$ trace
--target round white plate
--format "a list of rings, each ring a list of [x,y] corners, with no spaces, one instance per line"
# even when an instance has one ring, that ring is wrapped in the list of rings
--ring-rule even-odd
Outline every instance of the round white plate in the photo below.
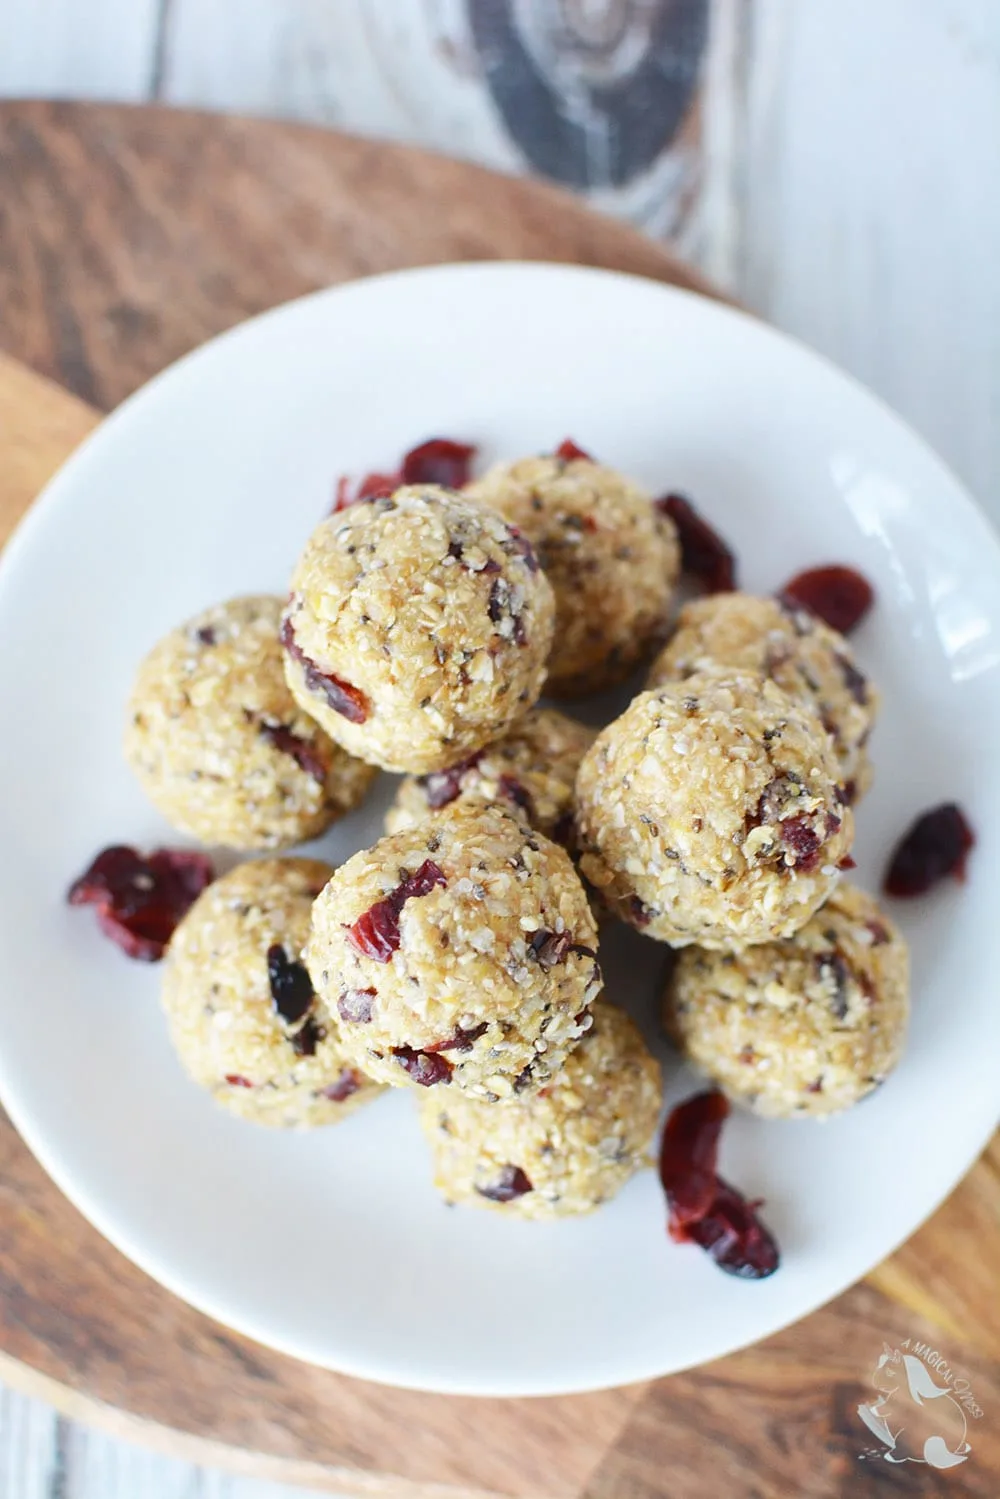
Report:
[[[218,339],[160,376],[109,419],[60,472],[8,548],[0,573],[0,785],[4,786],[0,903],[0,1093],[18,1128],[60,1187],[112,1242],[170,1289],[224,1323],[288,1353],[359,1376],[433,1391],[511,1395],[577,1391],[649,1378],[708,1360],[772,1333],[850,1285],[912,1232],[966,1171],[997,1121],[1000,834],[1000,547],[983,518],[941,463],[889,411],[826,363],[747,316],[651,282],[580,269],[510,264],[435,268],[357,283],[285,306]],[[213,600],[256,590],[282,591],[305,536],[329,507],[335,475],[384,467],[431,433],[477,441],[483,462],[552,448],[566,434],[657,490],[686,490],[735,546],[745,587],[768,592],[805,565],[838,559],[859,566],[877,586],[878,607],[856,637],[860,656],[885,693],[875,742],[876,788],[860,808],[859,880],[876,889],[886,852],[914,814],[939,800],[960,799],[979,834],[968,881],[894,910],[913,946],[914,1016],[910,1046],[900,1071],[862,1107],[824,1126],[732,1118],[723,1139],[722,1171],[750,1195],[762,1195],[784,1255],[779,1273],[759,1284],[727,1278],[700,1251],[667,1242],[660,1189],[650,1170],[595,1216],[544,1227],[443,1205],[434,1193],[409,1096],[394,1093],[332,1130],[282,1137],[218,1113],[174,1062],[157,1004],[158,972],[130,962],[99,936],[92,913],[64,906],[65,887],[106,842],[176,842],[125,772],[119,746],[123,703],[137,659],[165,631]],[[663,949],[622,929],[604,942],[610,989],[654,1035]],[[388,777],[374,799],[319,844],[335,861],[376,838]],[[691,1092],[693,1080],[667,1058],[669,1101]]]

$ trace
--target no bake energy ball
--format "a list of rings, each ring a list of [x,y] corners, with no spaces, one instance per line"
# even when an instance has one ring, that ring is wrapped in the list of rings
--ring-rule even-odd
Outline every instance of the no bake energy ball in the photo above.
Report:
[[[521,813],[530,826],[567,848],[573,845],[573,807],[575,779],[583,756],[596,737],[596,731],[555,710],[537,708],[528,712],[503,738],[449,769],[420,777],[406,777],[399,785],[396,798],[386,817],[386,832],[395,833],[460,800],[490,801]]]
[[[646,492],[614,470],[584,457],[568,459],[553,455],[498,465],[464,491],[498,510],[530,539],[556,594],[556,625],[546,690],[557,696],[580,696],[621,681],[664,632],[673,588],[679,569],[679,550],[674,523],[657,511]]]
[[[448,768],[502,734],[539,698],[551,642],[554,606],[551,588],[528,541],[493,511],[455,493],[430,485],[402,487],[392,496],[359,503],[326,519],[313,533],[295,571],[283,631],[288,682],[297,701],[347,751],[384,768],[422,774]]]
[[[722,1087],[731,1098],[768,1117],[825,1116],[851,1106],[884,1081],[901,1057],[909,1014],[907,947],[872,897],[844,883],[794,938],[726,954],[690,947],[680,955],[664,1002],[667,1028],[689,1060]]]
[[[435,1183],[446,1200],[494,1208],[510,1216],[539,1219],[589,1212],[611,1198],[637,1170],[651,1163],[649,1153],[661,1103],[661,1071],[629,1017],[602,999],[594,1005],[592,1027],[541,1093],[493,1106],[453,1090],[428,1094],[421,1107],[421,1123],[432,1152]]]
[[[341,866],[314,906],[308,960],[314,983],[328,1006],[339,1015],[345,1047],[358,1066],[383,1083],[473,1094],[490,1102],[534,1092],[550,1080],[590,1024],[589,1008],[600,987],[596,929],[583,888],[565,851],[528,828],[521,817],[496,807],[458,802],[431,819],[383,839]]]
[[[869,788],[872,776],[866,747],[878,708],[878,694],[859,667],[847,639],[807,610],[771,599],[731,591],[699,599],[681,609],[673,635],[652,666],[647,684],[650,689],[669,681],[682,681],[698,671],[715,666],[761,673],[812,709],[833,738],[840,776],[852,802]]]
[[[336,1122],[380,1092],[341,1048],[338,1023],[315,994],[303,958],[312,904],[333,871],[316,860],[289,858],[245,863],[211,884],[180,923],[170,943],[163,976],[163,1002],[173,1043],[184,1068],[220,1105],[246,1119],[266,1125],[303,1128]]]
[[[375,772],[347,754],[294,702],[285,680],[279,635],[282,601],[274,596],[243,597],[208,609],[158,642],[140,666],[129,703],[125,739],[125,757],[151,801],[173,826],[206,843],[246,850],[277,850],[320,835],[332,822],[362,801]]]
[[[602,733],[583,759],[577,783],[577,822],[582,872],[615,911],[637,928],[677,946],[729,947],[789,936],[799,929],[833,890],[853,839],[853,816],[846,804],[830,739],[812,712],[760,675],[713,670],[642,694]]]

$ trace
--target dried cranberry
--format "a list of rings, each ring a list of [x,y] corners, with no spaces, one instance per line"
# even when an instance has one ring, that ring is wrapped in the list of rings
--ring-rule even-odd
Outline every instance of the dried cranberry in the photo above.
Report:
[[[740,1192],[723,1179],[717,1177],[715,1197],[708,1212],[696,1222],[688,1225],[685,1236],[705,1250],[719,1267],[727,1273],[741,1278],[756,1279],[766,1278],[778,1269],[780,1262],[778,1246],[773,1236],[757,1215],[761,1201],[747,1201]]]
[[[453,489],[459,489],[469,482],[471,463],[478,449],[473,445],[465,444],[443,438],[432,438],[407,452],[403,459],[401,471],[402,481],[406,484],[434,484]]]
[[[70,905],[94,904],[100,929],[130,957],[146,962],[161,959],[177,924],[215,875],[208,857],[195,851],[159,849],[145,858],[128,845],[104,848],[81,877],[75,881],[67,895]]]
[[[437,1054],[450,1051],[467,1052],[471,1050],[474,1044],[488,1029],[488,1022],[485,1021],[467,1030],[458,1027],[453,1035],[442,1041],[428,1045],[424,1050],[428,1053]]]
[[[310,690],[321,694],[332,709],[351,722],[360,724],[365,722],[369,715],[368,701],[360,690],[332,673],[325,673],[308,657],[295,640],[291,620],[286,617],[282,623],[281,640],[288,653],[303,666],[305,685]]]
[[[848,634],[869,611],[874,601],[874,592],[869,582],[856,570],[840,565],[829,565],[803,571],[790,580],[780,592],[781,600],[792,605],[804,607],[842,634]]]
[[[881,921],[875,920],[869,920],[865,924],[872,937],[872,946],[878,946],[890,942],[890,933],[887,927]]]
[[[921,815],[911,827],[894,851],[884,881],[884,888],[889,895],[900,897],[916,896],[925,892],[948,875],[964,881],[968,856],[975,843],[975,836],[964,814],[956,803],[948,803],[936,807]]]
[[[696,1095],[672,1111],[665,1124],[660,1153],[660,1178],[668,1198],[671,1234],[702,1217],[710,1208],[715,1193],[717,1152],[722,1125],[729,1113],[729,1104],[722,1093],[714,1090]]]
[[[352,492],[350,481],[345,477],[339,478],[336,485],[335,498],[331,514],[336,514],[357,503],[390,496],[401,483],[401,477],[398,473],[392,474],[373,472],[364,476],[358,483]]]
[[[534,806],[530,795],[517,778],[508,773],[502,773],[498,781],[498,789],[501,795],[525,812],[530,819],[534,814]]]
[[[254,1084],[249,1080],[241,1075],[233,1074],[228,1074],[223,1078],[227,1085],[235,1087],[248,1088],[253,1088]]]
[[[425,1051],[416,1050],[408,1046],[394,1047],[391,1053],[414,1083],[426,1087],[450,1082],[452,1073],[452,1064],[442,1056]]]
[[[343,1101],[358,1091],[363,1084],[357,1073],[350,1069],[344,1069],[336,1081],[321,1090],[321,1096],[331,1101]]]
[[[813,872],[819,863],[824,841],[803,815],[783,820],[777,824],[787,863],[803,873]]]
[[[377,903],[359,917],[348,929],[348,940],[357,952],[375,961],[384,963],[390,961],[400,942],[398,913],[389,899]]]
[[[486,1187],[476,1187],[477,1193],[494,1202],[505,1203],[516,1199],[532,1191],[533,1185],[523,1169],[517,1166],[507,1165],[502,1168],[496,1181]]]
[[[331,674],[323,674],[316,668],[307,668],[305,675],[306,686],[311,690],[320,690],[331,708],[342,716],[354,723],[364,723],[368,716],[367,700],[360,690]]]
[[[270,990],[275,1011],[287,1025],[295,1024],[307,1014],[315,999],[312,982],[307,969],[302,963],[290,959],[284,947],[275,943],[267,950],[267,961]]]
[[[478,752],[444,771],[432,772],[418,778],[418,782],[426,799],[429,808],[437,810],[450,804],[460,795],[464,776],[477,765],[482,756],[482,752]]]
[[[210,626],[202,626],[196,632],[196,637],[199,643],[207,647],[214,646],[217,642],[217,637],[216,630]]]
[[[442,870],[432,860],[426,860],[413,875],[407,876],[393,891],[362,914],[348,929],[348,940],[357,952],[378,962],[384,963],[390,960],[400,944],[399,916],[407,900],[424,896],[437,886],[444,886],[446,882]]]
[[[536,573],[540,570],[540,566],[537,555],[531,543],[518,527],[508,524],[508,531],[514,543],[513,551],[522,557],[530,573]]]
[[[738,1191],[718,1175],[716,1165],[721,1128],[730,1108],[721,1093],[711,1090],[694,1096],[672,1110],[665,1125],[660,1158],[660,1173],[669,1208],[668,1230],[674,1242],[694,1242],[707,1251],[720,1268],[731,1274],[747,1278],[763,1278],[778,1269],[779,1254],[775,1240],[757,1216],[758,1202],[748,1202]]]
[[[378,995],[374,988],[355,989],[343,991],[337,1002],[338,1014],[347,1023],[368,1023],[372,1020],[373,1008],[372,1000]]]
[[[555,456],[566,461],[581,460],[593,461],[592,456],[571,439],[567,438],[563,440],[555,451]]]
[[[678,494],[669,494],[654,502],[657,508],[675,523],[680,543],[683,571],[698,581],[706,592],[713,593],[733,590],[736,586],[735,556],[721,538],[698,513],[689,500]]]
[[[320,786],[325,787],[328,773],[328,768],[314,746],[307,740],[293,732],[285,725],[262,722],[259,730],[277,750],[292,757],[302,770],[314,778]]]
[[[310,1057],[315,1055],[318,1044],[326,1038],[326,1030],[316,1022],[314,1018],[310,1016],[292,1038],[292,1044],[295,1054],[300,1057]]]
[[[572,945],[572,939],[569,932],[557,933],[545,930],[536,930],[528,940],[528,949],[542,968],[549,970],[565,959]]]

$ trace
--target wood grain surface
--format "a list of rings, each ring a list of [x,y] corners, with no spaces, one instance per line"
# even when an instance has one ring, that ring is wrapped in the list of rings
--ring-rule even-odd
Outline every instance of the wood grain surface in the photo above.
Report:
[[[554,189],[414,150],[293,126],[162,110],[27,103],[0,106],[0,345],[89,402],[106,411],[160,369],[211,335],[280,301],[359,275],[451,260],[550,259],[615,268],[707,291],[704,280],[665,250],[632,230],[596,215]]]
[[[1000,1471],[1000,1145],[994,1144],[945,1206],[903,1249],[840,1300],[752,1350],[652,1385],[559,1400],[496,1402],[419,1396],[350,1381],[271,1353],[188,1309],[120,1257],[61,1197],[4,1120],[0,1132],[0,1376],[71,1414],[177,1453],[334,1491],[413,1496],[587,1496],[591,1499],[861,1499],[895,1493],[997,1499]],[[0,105],[0,342],[14,358],[0,361],[0,538],[96,416],[78,397],[109,407],[165,361],[229,323],[295,293],[370,269],[485,253],[586,260],[675,279],[670,259],[629,232],[567,207],[557,195],[423,156],[283,127],[122,110]],[[882,1346],[908,1339],[941,1351],[956,1376],[968,1379],[983,1416],[970,1421],[971,1458],[948,1473],[861,1456],[871,1444],[856,1414]],[[420,213],[396,201],[412,193],[416,173]],[[39,376],[54,376],[77,397]]]

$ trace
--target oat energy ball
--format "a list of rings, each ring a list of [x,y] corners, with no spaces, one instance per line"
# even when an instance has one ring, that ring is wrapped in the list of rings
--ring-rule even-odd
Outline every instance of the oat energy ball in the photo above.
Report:
[[[690,948],[680,955],[665,998],[666,1026],[688,1059],[722,1087],[732,1098],[767,1116],[827,1115],[849,1107],[879,1085],[897,1064],[903,1047],[909,1014],[908,957],[905,942],[871,897],[844,883],[794,938],[726,954]]]
[[[616,471],[585,458],[566,459],[553,455],[498,465],[463,491],[487,503],[517,525],[532,542],[556,594],[556,624],[546,691],[558,696],[580,696],[622,680],[665,630],[670,599],[679,568],[679,550],[674,523],[654,507],[648,494]]]
[[[530,825],[566,848],[574,841],[573,810],[575,779],[583,756],[596,737],[596,731],[555,710],[538,708],[529,711],[505,737],[451,768],[419,777],[406,777],[399,785],[396,798],[386,817],[386,832],[395,833],[460,800],[493,801],[521,814]]]
[[[650,935],[680,947],[694,941],[708,947],[729,947],[793,935],[833,890],[853,839],[853,815],[844,802],[831,741],[812,712],[760,675],[713,670],[641,695],[602,733],[583,760],[577,782],[577,826],[583,874],[621,917]]]
[[[698,599],[681,609],[673,635],[652,666],[647,685],[650,689],[669,681],[680,681],[701,670],[715,666],[762,673],[791,696],[801,699],[815,712],[833,739],[841,778],[852,802],[869,788],[872,776],[866,747],[878,708],[878,694],[859,668],[847,639],[809,611],[776,600],[729,591]]]
[[[288,682],[297,701],[346,751],[386,768],[421,774],[447,768],[500,735],[539,698],[551,641],[554,606],[551,589],[527,540],[492,511],[451,491],[430,485],[402,487],[392,496],[359,503],[326,519],[312,535],[296,568],[283,631]]]
[[[380,1091],[346,1055],[340,1041],[338,1024],[314,992],[303,960],[312,903],[333,871],[318,860],[290,858],[244,863],[208,887],[177,928],[168,951],[163,978],[163,1003],[175,1049],[186,1071],[226,1109],[254,1122],[279,1127],[308,1127],[337,1122]]]
[[[126,758],[150,800],[172,825],[205,843],[240,849],[279,849],[320,835],[331,823],[362,801],[374,774],[370,767],[344,753],[294,701],[285,680],[279,635],[282,601],[274,596],[242,597],[208,609],[160,641],[140,665],[129,703],[124,746]]]
[[[495,806],[456,803],[429,820],[384,839],[341,866],[315,905],[308,960],[314,983],[328,1006],[339,1014],[344,1043],[355,1063],[381,1082],[472,1094],[491,1102],[535,1091],[549,1081],[590,1025],[589,1007],[600,988],[596,928],[582,886],[565,851],[529,829],[521,818]]]
[[[540,1219],[588,1212],[610,1199],[636,1171],[650,1164],[649,1150],[658,1120],[662,1089],[660,1069],[628,1015],[600,999],[592,1010],[593,1026],[542,1093],[493,1106],[453,1090],[428,1094],[421,1107],[421,1123],[432,1152],[436,1187],[448,1201],[497,1208],[509,1216]]]

